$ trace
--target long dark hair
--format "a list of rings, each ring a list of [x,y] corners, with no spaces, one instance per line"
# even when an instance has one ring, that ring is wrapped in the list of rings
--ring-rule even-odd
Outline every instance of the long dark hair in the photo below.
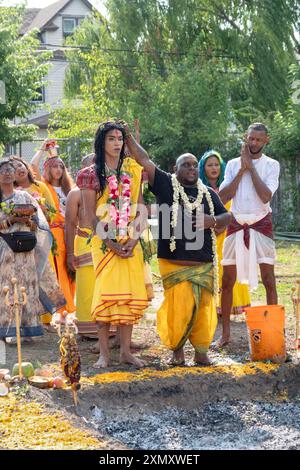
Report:
[[[33,173],[31,168],[26,161],[25,162],[22,158],[15,156],[11,156],[10,159],[12,162],[13,163],[14,161],[22,163],[24,165],[28,172],[28,179],[31,184],[36,184],[38,187],[39,185],[38,181],[34,179]],[[15,180],[15,186],[18,186],[17,182]]]
[[[108,121],[101,124],[98,128],[95,135],[94,150],[95,148],[95,163],[96,173],[99,181],[100,187],[100,194],[102,195],[104,191],[107,184],[106,177],[107,177],[105,165],[105,137],[107,133],[112,130],[118,130],[122,132],[123,138],[123,143],[117,168],[117,177],[119,180],[122,165],[124,159],[125,137],[125,130],[121,123],[119,123],[116,121]]]

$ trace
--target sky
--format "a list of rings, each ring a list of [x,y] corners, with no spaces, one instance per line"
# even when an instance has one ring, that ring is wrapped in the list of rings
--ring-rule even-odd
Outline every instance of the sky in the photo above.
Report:
[[[26,3],[28,8],[43,8],[51,4],[56,3],[56,0],[4,0],[0,0],[0,4],[7,6],[12,6]],[[103,1],[104,0],[89,0],[92,5],[96,7],[99,11],[104,12]]]

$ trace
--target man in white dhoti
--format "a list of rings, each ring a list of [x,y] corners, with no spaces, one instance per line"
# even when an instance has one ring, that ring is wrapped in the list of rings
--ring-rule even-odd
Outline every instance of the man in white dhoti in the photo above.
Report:
[[[258,284],[257,264],[259,264],[262,281],[266,290],[267,304],[277,304],[276,284],[274,271],[275,247],[273,236],[270,201],[278,187],[280,167],[279,162],[266,156],[263,152],[265,145],[269,142],[268,131],[265,125],[260,123],[255,123],[249,126],[244,143],[242,147],[241,156],[229,161],[226,168],[224,180],[220,187],[219,196],[224,204],[232,199],[231,211],[233,215],[232,223],[228,226],[227,233],[223,249],[223,272],[221,301],[223,332],[216,345],[222,347],[230,342],[230,315],[232,304],[232,292],[236,279],[241,283],[247,283],[251,289],[255,289]]]

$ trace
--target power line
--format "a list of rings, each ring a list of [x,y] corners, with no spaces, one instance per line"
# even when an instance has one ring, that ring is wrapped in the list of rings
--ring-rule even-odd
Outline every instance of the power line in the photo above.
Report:
[[[155,50],[140,50],[121,48],[105,48],[97,47],[97,50],[107,53],[116,52],[124,52],[136,54],[141,55],[151,55],[156,54],[156,55],[179,56],[185,56],[190,55],[194,57],[205,57],[208,55],[213,55],[213,57],[235,59],[240,57],[227,54],[220,49],[216,49],[213,51],[208,51],[208,53],[203,52],[201,53],[192,53],[188,51],[166,51],[154,49]],[[44,44],[44,46],[56,48],[56,50],[72,50],[95,51],[92,47],[88,46],[66,45],[58,45],[47,43]],[[46,52],[48,49],[39,49],[38,52]]]

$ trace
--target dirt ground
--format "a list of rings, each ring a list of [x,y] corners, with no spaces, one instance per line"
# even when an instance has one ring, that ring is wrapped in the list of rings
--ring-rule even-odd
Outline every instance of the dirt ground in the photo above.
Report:
[[[89,350],[95,341],[78,339],[82,362],[82,375],[78,409],[74,408],[70,389],[56,390],[40,390],[28,387],[21,398],[29,403],[36,402],[45,405],[48,412],[53,413],[59,410],[64,418],[78,429],[86,429],[92,432],[101,449],[128,449],[133,448],[164,449],[205,448],[218,449],[219,436],[225,432],[235,433],[234,415],[242,422],[245,408],[250,409],[249,426],[245,424],[244,440],[233,434],[226,439],[222,448],[273,448],[281,448],[274,437],[276,433],[275,424],[263,422],[254,414],[272,416],[272,410],[267,407],[273,405],[275,416],[277,411],[282,418],[287,415],[281,407],[288,405],[292,424],[299,408],[300,366],[293,350],[294,330],[292,321],[287,322],[286,338],[289,360],[286,364],[254,363],[250,361],[247,332],[244,315],[232,317],[232,343],[221,351],[209,351],[214,364],[211,368],[194,367],[192,346],[186,345],[187,367],[171,367],[167,364],[170,354],[161,344],[156,331],[155,312],[162,299],[162,286],[156,279],[155,289],[156,297],[140,324],[134,327],[133,340],[145,347],[134,352],[147,363],[146,368],[139,371],[132,366],[118,364],[119,349],[111,349],[111,366],[102,372],[92,367],[98,357]],[[60,374],[58,335],[53,332],[46,332],[44,337],[31,344],[24,343],[22,347],[23,360],[49,367],[56,376]],[[208,416],[209,409],[218,424],[220,413],[228,413],[228,406],[231,411],[230,420],[232,429],[227,429],[225,421],[220,422],[217,434],[211,429],[206,441],[203,437],[207,431],[205,427],[195,434],[193,422],[198,423],[199,417],[206,416],[207,425],[211,426]],[[6,351],[9,369],[17,360],[17,346],[8,345]],[[300,447],[300,427],[289,448]],[[183,429],[191,431],[190,440],[184,440]],[[264,411],[265,415],[254,406],[256,401]],[[260,432],[261,426],[268,426],[265,434]],[[148,435],[148,429],[153,429],[153,440]],[[282,424],[287,436],[291,430]],[[42,444],[39,448],[57,448]],[[166,442],[162,437],[165,433],[169,436]],[[23,448],[36,448],[28,445],[23,443]],[[220,333],[220,324],[216,333],[217,338]],[[247,447],[247,435],[251,441]],[[191,423],[186,422],[189,415]]]

